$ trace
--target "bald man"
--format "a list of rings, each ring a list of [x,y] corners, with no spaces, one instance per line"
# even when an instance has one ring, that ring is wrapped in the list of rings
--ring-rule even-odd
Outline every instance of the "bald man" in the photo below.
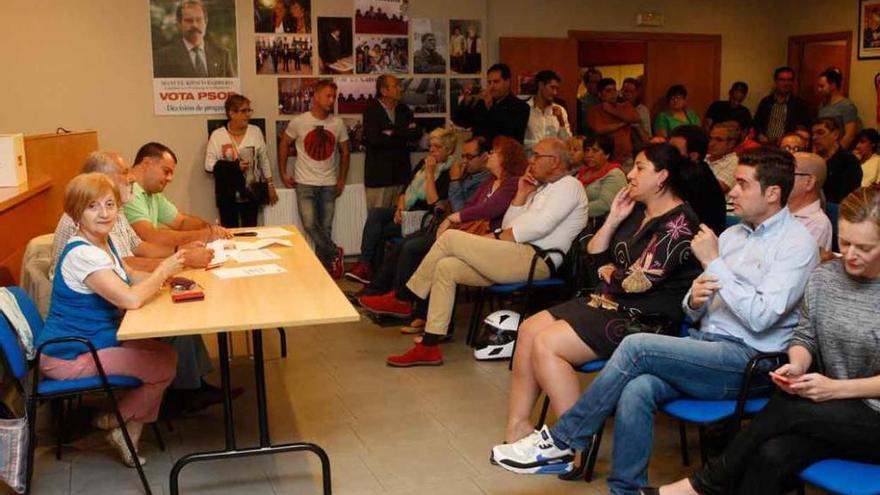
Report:
[[[788,207],[790,211],[807,229],[816,240],[820,249],[830,252],[832,237],[832,226],[830,221],[821,206],[820,195],[827,176],[827,169],[825,160],[817,154],[808,152],[796,152],[794,155],[796,163],[794,186],[788,200]]]

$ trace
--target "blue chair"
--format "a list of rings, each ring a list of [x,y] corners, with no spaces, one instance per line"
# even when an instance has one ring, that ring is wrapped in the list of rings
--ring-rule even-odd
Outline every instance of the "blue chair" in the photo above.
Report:
[[[837,459],[828,459],[813,464],[801,472],[800,476],[802,480],[828,492],[841,495],[880,495],[880,465],[862,463]]]
[[[87,393],[104,392],[109,399],[119,424],[125,425],[113,393],[114,389],[136,387],[141,384],[139,379],[122,375],[106,375],[93,343],[86,339],[77,337],[51,339],[39,346],[33,363],[34,375],[32,381],[32,389],[27,405],[29,428],[28,463],[27,470],[27,490],[30,491],[34,464],[34,454],[36,443],[37,406],[40,401],[52,401],[77,397]],[[39,362],[43,352],[47,346],[64,342],[79,342],[93,356],[99,376],[70,380],[61,380],[39,379]],[[18,336],[5,316],[0,321],[0,347],[19,386],[24,393],[23,381],[28,373],[28,363],[19,343]],[[42,330],[43,322],[37,309],[25,292],[20,287],[9,287],[30,326],[36,340]],[[135,466],[146,493],[151,494],[150,488],[127,431],[123,426],[122,431],[125,442],[135,461]],[[58,439],[59,445],[56,455],[60,460],[60,445],[62,432],[60,415],[59,417]],[[153,428],[161,450],[164,450],[164,445],[154,423]]]
[[[759,412],[766,404],[769,398],[763,397],[750,397],[756,374],[759,370],[759,364],[764,361],[776,361],[781,362],[787,358],[787,354],[780,352],[760,353],[752,358],[745,367],[743,385],[736,400],[707,400],[683,398],[673,400],[661,406],[661,410],[672,417],[679,420],[679,430],[682,460],[685,467],[690,465],[687,442],[686,429],[686,423],[698,424],[701,458],[702,464],[706,463],[708,456],[705,439],[707,427],[725,422],[732,426],[730,433],[735,434],[738,430],[742,419],[753,416]]]

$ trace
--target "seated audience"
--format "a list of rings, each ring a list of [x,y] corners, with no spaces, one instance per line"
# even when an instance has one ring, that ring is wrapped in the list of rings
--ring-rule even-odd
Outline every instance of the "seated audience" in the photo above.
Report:
[[[808,466],[823,459],[836,458],[876,464],[880,462],[880,368],[876,355],[880,333],[875,304],[880,297],[880,188],[861,188],[848,195],[840,205],[839,234],[843,259],[824,264],[811,274],[800,309],[800,319],[788,347],[789,363],[778,368],[771,376],[780,389],[746,429],[738,434],[719,457],[690,477],[658,490],[663,495],[733,493],[747,495],[773,495],[790,491],[798,484],[798,474]]]
[[[733,121],[737,124],[738,128],[737,143],[734,151],[739,155],[747,151],[760,148],[762,144],[752,138],[753,132],[751,118],[742,114],[738,114]]]
[[[143,239],[154,243],[172,246],[181,246],[193,241],[208,241],[232,237],[224,228],[194,216],[181,213],[173,203],[164,196],[163,191],[172,180],[177,163],[176,155],[163,144],[152,142],[144,145],[138,150],[132,170],[135,180],[132,186],[132,199],[123,205],[123,211],[135,232]]]
[[[843,148],[840,144],[840,131],[834,118],[819,118],[812,128],[813,152],[825,159],[827,167],[827,176],[823,191],[827,202],[838,203],[847,195],[854,190],[860,187],[862,179],[862,169],[858,159],[851,153]]]
[[[357,264],[345,276],[363,283],[369,283],[375,270],[381,266],[384,258],[385,242],[402,234],[401,226],[405,214],[420,212],[431,213],[448,195],[450,181],[448,172],[453,163],[453,155],[456,145],[456,138],[453,132],[439,127],[430,133],[429,150],[428,154],[414,169],[411,180],[397,200],[395,209],[387,208],[370,208],[363,231],[360,256]]]
[[[710,130],[708,150],[706,160],[716,177],[723,191],[727,194],[735,184],[734,175],[739,159],[735,151],[739,130],[738,126],[733,120],[714,124]]]
[[[843,96],[843,75],[839,68],[829,68],[820,74],[817,80],[816,89],[822,100],[817,119],[830,118],[834,120],[840,132],[839,140],[841,148],[848,149],[854,142],[859,122],[858,110],[851,100]]]
[[[571,138],[571,132],[567,112],[564,106],[554,102],[560,90],[561,80],[560,76],[551,70],[542,70],[535,75],[535,83],[537,87],[537,93],[527,101],[530,111],[524,142],[525,149],[530,151],[536,143],[547,138],[557,138],[565,140]]]
[[[535,280],[547,279],[562,263],[563,257],[578,234],[586,225],[588,204],[583,187],[570,173],[571,163],[570,153],[565,142],[558,139],[547,139],[536,144],[530,157],[528,171],[518,180],[517,191],[504,217],[502,225],[485,237],[450,229],[440,236],[407,284],[407,288],[418,298],[425,300],[430,296],[424,339],[405,353],[387,358],[387,364],[393,366],[440,365],[444,361],[437,342],[448,332],[457,284],[484,287],[497,283],[510,283],[527,280],[532,265]],[[533,260],[538,250],[559,250],[544,254],[533,264]]]
[[[655,136],[664,139],[668,139],[672,130],[681,125],[700,125],[701,121],[699,115],[695,112],[687,107],[687,89],[682,85],[678,84],[670,87],[666,94],[666,102],[667,108],[656,115],[653,127]]]
[[[213,174],[214,179],[215,201],[220,217],[221,225],[227,228],[256,226],[258,213],[262,204],[257,201],[252,192],[251,186],[258,182],[268,182],[267,200],[271,205],[278,201],[272,177],[271,165],[262,131],[255,125],[249,124],[250,117],[253,112],[250,99],[238,94],[234,94],[225,100],[227,124],[214,130],[211,134],[206,149],[205,170]]]
[[[614,144],[614,153],[611,159],[615,162],[622,164],[631,160],[632,156],[631,126],[640,122],[640,116],[633,106],[628,101],[618,102],[618,94],[615,80],[610,78],[603,78],[598,85],[600,103],[591,107],[587,114],[587,122],[591,130],[596,134],[612,137]]]
[[[472,135],[482,137],[491,143],[498,134],[513,138],[520,143],[524,142],[530,114],[530,106],[511,92],[511,70],[506,64],[495,64],[488,69],[486,77],[486,86],[479,95],[472,94],[464,97],[452,119],[458,126],[472,129]]]
[[[797,220],[801,222],[814,238],[820,250],[830,251],[832,243],[832,226],[830,220],[823,210],[821,202],[821,193],[827,172],[825,161],[819,156],[813,153],[805,152],[794,152],[795,162],[795,179],[793,188],[788,200],[788,208]]]
[[[175,253],[160,263],[152,273],[133,271],[120,257],[109,235],[116,221],[121,200],[120,194],[113,181],[104,174],[89,173],[76,176],[65,189],[64,211],[80,227],[62,251],[57,263],[48,317],[36,343],[40,345],[54,338],[77,337],[88,339],[97,349],[104,371],[108,374],[132,376],[142,381],[140,386],[120,392],[119,408],[132,442],[138,444],[144,424],[156,421],[164,392],[174,378],[177,356],[172,346],[153,340],[128,341],[120,344],[115,337],[124,310],[138,308],[158,292],[166,279],[180,271],[183,265],[183,253]],[[72,342],[47,345],[39,363],[41,373],[54,380],[68,380],[96,376],[98,372],[90,352],[81,344]],[[95,416],[94,425],[110,431],[105,439],[119,452],[126,466],[135,467],[135,461],[125,444],[121,428],[112,412]]]
[[[795,132],[789,132],[782,135],[779,140],[779,148],[792,154],[801,151],[808,151],[812,148],[809,145],[809,139],[804,137],[803,133]]]
[[[861,164],[863,176],[861,186],[866,187],[875,184],[880,183],[880,154],[877,153],[878,145],[880,145],[880,133],[874,129],[868,128],[860,131],[856,137],[853,153],[859,160]]]
[[[669,143],[677,148],[681,154],[691,162],[691,166],[686,166],[682,168],[683,183],[685,191],[683,196],[696,214],[702,224],[706,224],[718,237],[726,228],[726,199],[719,182],[705,160],[708,148],[708,135],[703,127],[695,125],[683,125],[673,130],[669,139]]]
[[[645,148],[652,138],[650,110],[641,101],[641,84],[639,79],[628,77],[623,80],[620,93],[621,99],[634,107],[639,116],[639,122],[631,124],[631,138],[633,146],[633,155]]]
[[[691,242],[691,250],[705,270],[695,281],[682,302],[683,311],[695,321],[703,320],[700,330],[692,329],[688,338],[643,333],[625,337],[588,389],[551,429],[545,426],[515,443],[495,446],[491,458],[504,469],[521,473],[561,471],[570,467],[575,452],[588,450],[590,439],[615,409],[621,413],[614,416],[614,448],[608,484],[612,493],[635,493],[646,484],[653,432],[653,415],[660,404],[681,396],[715,400],[737,398],[746,363],[757,353],[784,350],[797,320],[796,306],[800,303],[808,275],[818,263],[818,250],[812,237],[785,207],[794,179],[794,158],[788,153],[766,147],[743,155],[735,173],[736,185],[731,191],[736,212],[744,221],[726,230],[719,239],[704,225]]]
[[[512,443],[530,434],[533,430],[530,415],[541,389],[550,398],[555,414],[559,417],[574,404],[580,394],[579,378],[573,367],[595,359],[607,359],[625,336],[637,331],[629,325],[643,316],[664,322],[667,330],[677,329],[683,316],[679,302],[701,270],[690,252],[690,241],[699,229],[699,219],[682,197],[681,167],[689,165],[675,147],[668,144],[655,144],[647,148],[636,157],[634,168],[628,175],[630,185],[616,194],[606,221],[589,242],[587,250],[598,270],[600,282],[592,296],[573,300],[541,312],[525,320],[520,328],[513,363],[513,378],[505,442]]]
[[[614,153],[615,142],[608,136],[599,134],[584,140],[584,166],[577,175],[577,179],[584,185],[589,203],[589,217],[597,229],[610,210],[613,199],[622,188],[626,186],[627,182],[626,176],[622,170],[620,164],[611,160]],[[592,219],[597,219],[594,223]]]
[[[359,300],[362,307],[375,313],[406,317],[413,313],[413,306],[409,301],[417,300],[405,285],[429,251],[435,240],[449,229],[459,230],[477,235],[487,235],[501,226],[501,222],[516,192],[519,178],[525,172],[527,165],[526,153],[522,145],[504,136],[497,136],[485,165],[489,174],[463,207],[456,210],[442,221],[435,232],[431,230],[405,239],[396,251],[397,257],[393,253],[368,288],[376,296],[364,295]],[[414,316],[423,322],[425,308],[423,303]],[[425,324],[417,321],[409,327],[416,328]],[[476,148],[470,147],[467,151],[474,152]]]
[[[736,81],[732,85],[728,93],[728,99],[713,102],[706,111],[704,122],[705,128],[711,128],[714,124],[731,120],[739,122],[743,119],[751,121],[752,117],[750,111],[742,104],[748,95],[748,84],[742,81]]]
[[[756,138],[760,143],[773,145],[786,133],[794,132],[799,126],[806,128],[811,124],[810,112],[808,103],[794,94],[795,71],[789,67],[779,67],[774,72],[774,85],[773,92],[761,99],[754,116],[754,127]]]
[[[462,209],[481,185],[488,179],[491,173],[486,166],[493,143],[489,143],[480,137],[472,137],[462,145],[461,160],[449,168],[449,175],[450,181],[449,185],[448,198],[452,211],[456,212]]]

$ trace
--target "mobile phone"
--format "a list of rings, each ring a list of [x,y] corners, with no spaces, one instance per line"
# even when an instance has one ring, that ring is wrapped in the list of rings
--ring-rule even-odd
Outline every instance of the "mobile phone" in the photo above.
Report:
[[[246,231],[244,232],[239,232],[233,233],[233,236],[252,237],[254,237],[258,235],[258,233],[254,231]]]
[[[769,372],[772,380],[780,383],[786,385],[790,385],[793,383],[792,379],[784,375],[782,375],[772,371]]]

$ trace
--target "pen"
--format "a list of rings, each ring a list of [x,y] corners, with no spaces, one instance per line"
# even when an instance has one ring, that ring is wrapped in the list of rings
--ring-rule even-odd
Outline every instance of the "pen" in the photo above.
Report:
[[[235,236],[254,237],[258,235],[258,233],[253,231],[248,231],[244,232],[239,232],[232,234]]]

